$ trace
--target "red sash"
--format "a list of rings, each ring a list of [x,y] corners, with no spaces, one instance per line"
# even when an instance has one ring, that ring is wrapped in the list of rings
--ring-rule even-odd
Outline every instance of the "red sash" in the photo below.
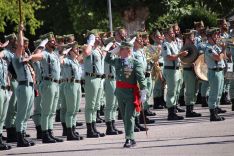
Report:
[[[134,103],[133,101],[136,111],[136,112],[140,112],[141,108],[140,101],[140,94],[139,89],[137,85],[138,84],[128,84],[130,83],[120,81],[116,81],[116,87],[119,88],[133,89]]]

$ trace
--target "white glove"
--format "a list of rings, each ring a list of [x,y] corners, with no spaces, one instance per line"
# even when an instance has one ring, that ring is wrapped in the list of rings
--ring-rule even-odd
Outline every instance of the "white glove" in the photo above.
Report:
[[[120,47],[118,45],[117,47],[110,51],[109,52],[109,53],[117,55],[117,54],[120,50]]]
[[[73,48],[69,48],[63,51],[64,56],[65,55],[69,54],[67,53]]]
[[[110,43],[108,43],[104,49],[104,51],[109,51],[113,44],[111,41]]]
[[[142,104],[146,102],[147,96],[147,91],[145,90],[141,90],[140,92],[140,96],[141,96],[140,100]]]
[[[44,38],[43,42],[42,40],[38,47],[42,47],[45,48],[46,43],[47,45],[48,39],[47,37],[45,40]]]
[[[136,39],[136,37],[133,37],[132,41],[131,39],[129,43],[131,44],[135,44],[134,43]]]
[[[91,34],[88,39],[87,42],[88,45],[94,46],[94,45],[96,38],[94,34]]]

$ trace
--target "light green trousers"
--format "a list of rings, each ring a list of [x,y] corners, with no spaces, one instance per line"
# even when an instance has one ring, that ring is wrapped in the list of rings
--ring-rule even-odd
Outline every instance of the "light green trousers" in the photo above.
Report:
[[[45,80],[43,81],[42,82],[42,92],[41,105],[42,109],[41,116],[41,126],[43,131],[50,129],[53,129],[53,126],[55,114],[56,112],[59,95],[59,84],[57,83]]]
[[[65,118],[67,110],[66,101],[65,96],[64,87],[66,83],[62,83],[62,85],[61,83],[59,87],[60,89],[59,99],[58,103],[60,103],[60,119],[62,123],[65,123]]]
[[[98,93],[100,88],[101,80],[101,78],[96,78],[88,76],[86,76],[85,79],[85,102],[86,100],[85,109],[85,117],[86,123],[89,123],[96,122],[96,114],[97,110],[94,108],[98,108],[98,106],[96,106],[97,102]]]
[[[6,90],[0,89],[0,133],[1,135],[3,131],[3,127],[5,120],[9,104],[9,98],[10,100],[9,96],[9,92]]]
[[[36,126],[42,125],[41,124],[41,87],[43,87],[39,84],[38,83],[36,87],[37,87],[39,92],[39,96],[35,97],[34,100],[34,109],[33,113],[32,118]]]

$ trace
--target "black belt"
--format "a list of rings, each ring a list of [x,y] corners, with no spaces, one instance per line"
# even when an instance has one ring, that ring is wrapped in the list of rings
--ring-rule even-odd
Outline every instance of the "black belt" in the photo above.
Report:
[[[183,70],[189,71],[193,71],[194,69],[191,67],[189,67],[185,68],[187,67],[183,68]]]
[[[159,66],[162,67],[163,65],[163,63],[159,63]]]
[[[223,71],[225,69],[223,68],[209,68],[210,70],[217,71]]]
[[[145,78],[146,78],[150,77],[151,73],[149,72],[145,72]]]
[[[33,82],[25,81],[18,81],[18,85],[23,85],[28,86],[28,85],[33,87]]]
[[[179,67],[178,66],[174,67],[176,66],[164,66],[164,69],[168,69],[179,70]]]
[[[81,80],[76,80],[73,78],[69,79],[67,79],[66,82],[70,83],[74,82],[75,83],[81,83]]]
[[[103,78],[103,75],[99,75],[95,73],[90,73],[86,72],[85,75],[87,76],[99,78]]]
[[[68,81],[65,79],[60,79],[59,82],[62,83]]]
[[[56,80],[48,77],[44,77],[43,80],[46,80],[57,83],[60,83],[60,80]]]
[[[110,74],[108,75],[104,74],[103,73],[102,78],[109,79],[114,79],[114,76]]]
[[[10,91],[11,89],[11,87],[9,86],[1,86],[2,91],[3,90],[7,90]]]

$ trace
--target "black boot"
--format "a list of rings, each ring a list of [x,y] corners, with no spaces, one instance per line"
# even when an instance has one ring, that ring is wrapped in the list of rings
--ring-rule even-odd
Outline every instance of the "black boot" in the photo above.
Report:
[[[2,135],[2,140],[4,141],[8,140],[6,139],[8,138]]]
[[[179,112],[184,112],[186,111],[177,105],[176,106],[176,111]]]
[[[83,126],[83,123],[81,122],[76,122],[76,126],[78,127],[79,126]]]
[[[168,108],[168,119],[166,120],[182,120],[185,118],[181,116],[179,116],[176,114],[176,110],[175,109],[177,108],[174,107],[170,107],[172,108]]]
[[[24,131],[22,132],[25,138],[27,137],[31,137],[30,134],[28,134]]]
[[[36,127],[37,135],[37,139],[42,139],[42,133],[41,126],[39,125],[37,126]]]
[[[218,115],[217,110],[215,109],[210,109],[210,121],[221,121],[225,120],[225,118]]]
[[[62,136],[67,136],[67,130],[66,123],[62,123],[63,133],[62,131]]]
[[[232,104],[232,103],[229,96],[228,92],[224,92],[222,95],[220,102],[221,105],[228,105]]]
[[[7,135],[7,141],[6,142],[8,143],[17,142],[17,135],[16,128],[14,127],[10,127],[12,128],[8,128],[6,129]]]
[[[30,144],[24,137],[23,133],[19,132],[17,132],[17,147],[29,147],[30,145]]]
[[[97,110],[97,112],[96,123],[100,123],[105,122],[100,116],[100,110]]]
[[[180,106],[185,106],[184,96],[180,96],[178,102]]]
[[[118,120],[122,120],[123,119],[119,108],[118,110]]]
[[[130,148],[136,146],[136,144],[135,140],[128,139],[127,138],[123,147],[126,148]]]
[[[117,131],[119,135],[120,134],[124,134],[122,133],[124,132],[116,128],[115,124],[115,120],[112,120],[112,124],[113,130]]]
[[[3,143],[2,138],[2,134],[0,134],[0,151],[3,150],[7,150],[11,149],[11,146]]]
[[[202,101],[201,106],[204,107],[208,107],[208,100],[207,99],[209,98],[205,97],[201,97],[202,99]]]
[[[55,142],[63,142],[65,140],[55,137],[53,134],[53,133],[52,129],[48,129],[48,133],[51,138],[55,140],[57,141]]]
[[[232,105],[232,111],[234,111],[234,99],[231,99]]]
[[[148,128],[146,128],[140,125],[139,118],[140,117],[135,117],[135,127],[141,131],[148,131]]]
[[[200,91],[197,96],[196,104],[201,104],[202,102],[202,97]]]
[[[193,110],[194,106],[192,105],[188,105],[190,106],[186,106],[186,117],[201,117],[201,114],[199,113],[194,112]]]
[[[107,129],[106,130],[106,135],[118,135],[118,132],[114,130],[112,126],[112,122],[106,122]]]
[[[49,135],[48,131],[46,130],[47,131],[42,131],[42,143],[56,143],[56,140],[52,139]]]
[[[144,115],[147,116],[156,116],[156,113],[153,112],[149,110],[149,108],[145,110],[144,111]]]
[[[221,107],[217,107],[215,108],[217,113],[217,114],[226,113],[227,111],[220,108]]]
[[[68,142],[70,140],[80,140],[79,137],[74,134],[72,128],[67,128],[67,138]]]
[[[105,135],[105,134],[98,131],[97,132],[96,126],[96,122],[92,122],[92,127],[94,132],[98,134],[100,137],[104,137]]]
[[[141,131],[138,127],[137,128],[135,124],[134,128],[134,132],[140,132]]]
[[[104,114],[105,106],[103,104],[100,108],[100,115],[103,116],[104,116]]]
[[[144,124],[144,117],[145,119],[146,124],[152,124],[156,122],[153,120],[151,120],[147,117],[142,115],[144,114],[141,112],[139,117],[140,121],[140,124]]]
[[[81,136],[80,135],[76,130],[76,127],[74,126],[72,126],[72,130],[73,134],[77,136],[79,139],[79,140],[83,140],[84,138]]]
[[[59,109],[57,110],[56,111],[55,122],[60,122],[60,109]]]
[[[167,108],[166,103],[164,99],[164,96],[161,96],[160,99],[161,103],[160,101],[161,105],[162,106],[165,108]]]
[[[156,109],[162,109],[165,108],[161,105],[161,101],[160,97],[155,97],[154,99],[154,103],[153,108]]]
[[[86,123],[87,129],[87,138],[98,138],[99,136],[99,134],[94,132],[92,125],[92,123]]]

